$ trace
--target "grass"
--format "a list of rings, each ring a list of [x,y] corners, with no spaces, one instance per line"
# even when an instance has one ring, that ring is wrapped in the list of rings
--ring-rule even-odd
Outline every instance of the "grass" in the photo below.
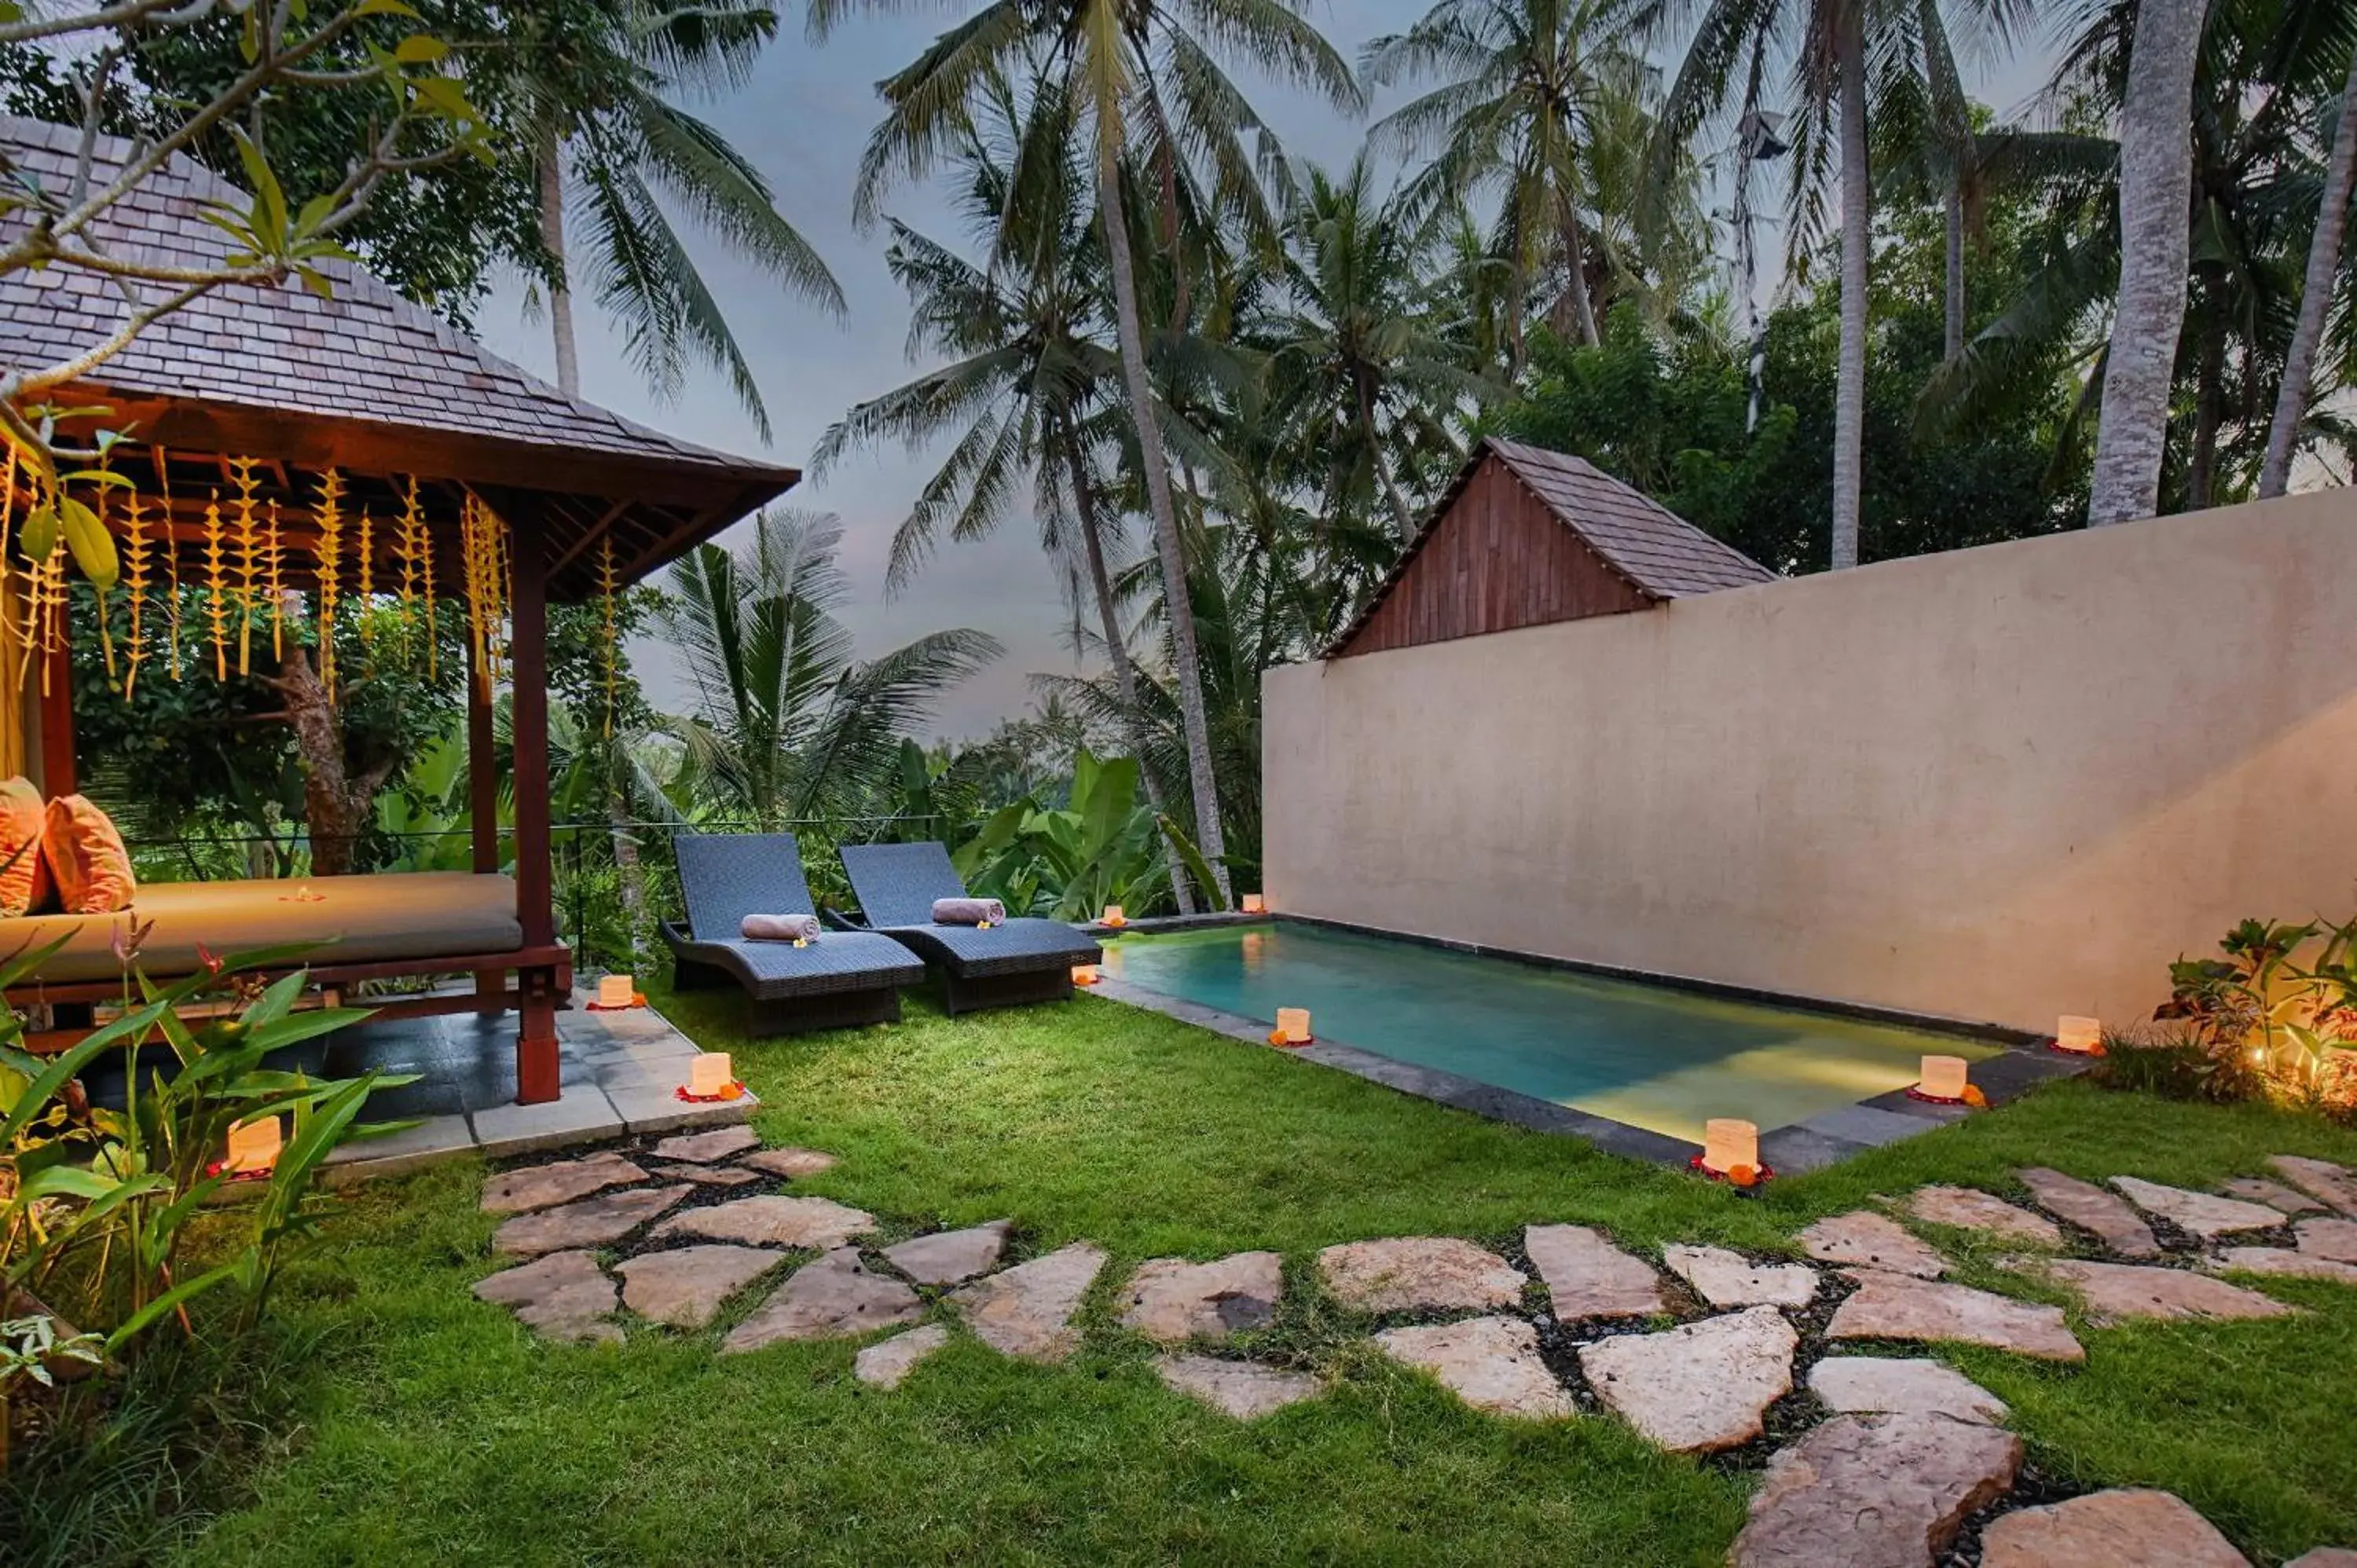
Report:
[[[1013,1364],[961,1340],[888,1396],[851,1380],[852,1345],[786,1346],[724,1361],[705,1335],[639,1333],[619,1351],[545,1347],[468,1293],[490,1267],[475,1165],[361,1191],[325,1253],[291,1276],[265,1346],[276,1434],[207,1485],[220,1515],[176,1543],[183,1561],[222,1563],[1718,1563],[1741,1520],[1749,1473],[1661,1455],[1600,1415],[1541,1428],[1481,1417],[1371,1355],[1357,1324],[1296,1287],[1265,1349],[1338,1375],[1329,1397],[1241,1426],[1163,1391],[1142,1342],[1113,1330],[1110,1294],[1146,1256],[1281,1250],[1297,1288],[1318,1247],[1365,1236],[1436,1231],[1508,1242],[1531,1221],[1591,1221],[1638,1248],[1686,1240],[1775,1250],[1809,1219],[1932,1179],[2008,1189],[2018,1164],[2203,1185],[2289,1151],[2357,1163],[2357,1135],[2264,1110],[2187,1105],[2070,1085],[1825,1173],[1778,1181],[1759,1199],[1461,1113],[1100,1000],[951,1022],[916,1009],[904,1026],[799,1042],[737,1039],[725,997],[658,998],[700,1040],[731,1051],[767,1104],[757,1123],[768,1141],[826,1147],[844,1162],[802,1187],[874,1210],[899,1230],[1014,1216],[1026,1253],[1087,1238],[1114,1254],[1092,1300],[1085,1348],[1060,1369]],[[2269,1283],[2312,1312],[2271,1323],[2083,1330],[2091,1360],[2074,1371],[1960,1352],[1956,1363],[2012,1403],[2037,1471],[2073,1489],[2148,1484],[2180,1493],[2263,1563],[2357,1538],[2357,1449],[2344,1429],[2357,1390],[2357,1291]],[[1986,1253],[1949,1236],[1970,1280],[1991,1272]]]

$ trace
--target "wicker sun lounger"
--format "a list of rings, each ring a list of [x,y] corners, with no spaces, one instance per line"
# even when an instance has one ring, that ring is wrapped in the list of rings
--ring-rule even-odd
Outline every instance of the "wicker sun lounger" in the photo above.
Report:
[[[688,919],[686,929],[666,921],[661,929],[675,958],[677,985],[683,990],[737,985],[747,997],[748,1028],[756,1037],[899,1020],[899,988],[923,983],[926,971],[901,944],[863,931],[831,931],[802,948],[785,942],[744,940],[738,931],[747,914],[815,912],[792,834],[757,835],[682,834],[674,843]]]
[[[1054,920],[1018,917],[989,929],[934,924],[930,914],[936,899],[967,896],[942,843],[930,843],[844,846],[840,857],[868,925],[919,954],[943,983],[946,1010],[952,1015],[984,1008],[1069,998],[1072,993],[1071,967],[1100,961],[1103,949],[1071,926]]]

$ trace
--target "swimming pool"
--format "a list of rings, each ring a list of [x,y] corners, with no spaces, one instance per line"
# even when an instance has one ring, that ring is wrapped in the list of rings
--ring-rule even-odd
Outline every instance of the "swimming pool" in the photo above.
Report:
[[[1986,1059],[2003,1047],[1953,1035],[1703,994],[1672,987],[1554,969],[1309,925],[1276,923],[1127,937],[1107,944],[1105,972],[1138,987],[1272,1024],[1279,1005],[1308,1007],[1318,1037],[1696,1143],[1709,1116],[1740,1116],[1769,1131],[1913,1085],[1924,1053]]]

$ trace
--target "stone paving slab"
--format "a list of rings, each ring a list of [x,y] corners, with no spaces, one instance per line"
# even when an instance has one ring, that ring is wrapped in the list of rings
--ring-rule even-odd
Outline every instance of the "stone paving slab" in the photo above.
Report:
[[[2331,1547],[2319,1547],[2287,1563],[2283,1568],[2357,1568],[2357,1550]]]
[[[1521,1317],[1482,1316],[1455,1322],[1394,1328],[1375,1335],[1377,1348],[1401,1364],[1429,1373],[1471,1407],[1495,1414],[1537,1420],[1569,1418],[1577,1406],[1541,1358],[1535,1328]]]
[[[612,1245],[677,1204],[692,1189],[682,1185],[606,1192],[555,1208],[520,1215],[502,1223],[493,1234],[492,1250],[516,1256],[533,1256],[569,1249]]]
[[[495,1175],[485,1183],[479,1208],[485,1212],[511,1213],[544,1208],[566,1203],[611,1187],[644,1183],[649,1173],[619,1154],[603,1152],[577,1159],[526,1167]]]
[[[642,1316],[680,1328],[694,1329],[706,1326],[729,1298],[786,1259],[785,1252],[726,1244],[691,1246],[643,1254],[618,1264],[616,1272],[623,1277],[622,1302]]]
[[[680,1181],[700,1186],[731,1187],[750,1185],[761,1179],[759,1174],[737,1166],[668,1164],[651,1166],[651,1174],[664,1180]]]
[[[620,1343],[625,1337],[620,1326],[606,1319],[619,1307],[619,1287],[598,1269],[594,1256],[586,1250],[553,1251],[523,1264],[489,1276],[472,1287],[479,1299],[511,1307],[517,1318],[548,1338],[576,1343]]]
[[[2357,1286],[2357,1265],[2307,1252],[2279,1248],[2249,1247],[2225,1249],[2212,1266],[2222,1273],[2239,1272],[2273,1277],[2306,1279]]]
[[[952,1332],[943,1325],[931,1324],[918,1326],[861,1349],[855,1359],[854,1374],[861,1382],[888,1391],[897,1389],[915,1369],[920,1363],[948,1345]]]
[[[476,1111],[468,1117],[475,1144],[487,1159],[525,1155],[610,1139],[624,1131],[623,1120],[604,1090],[594,1084],[576,1083],[565,1085],[560,1100],[534,1105],[503,1104]]]
[[[1792,1362],[1800,1337],[1775,1307],[1761,1305],[1658,1333],[1624,1335],[1583,1346],[1578,1353],[1581,1369],[1600,1400],[1647,1439],[1674,1453],[1709,1453],[1741,1445],[1762,1434],[1766,1409],[1792,1390]]]
[[[657,1159],[711,1165],[759,1146],[759,1135],[748,1126],[740,1124],[697,1133],[676,1134],[663,1138],[655,1144],[651,1155]]]
[[[1993,1520],[1982,1533],[1981,1568],[2250,1568],[2249,1561],[2197,1511],[2170,1493],[2146,1489],[2106,1490],[2052,1505],[2018,1510]]]
[[[1933,1359],[1831,1355],[1818,1361],[1811,1370],[1807,1381],[1812,1393],[1836,1413],[1874,1413],[1932,1416],[1983,1424],[2001,1423],[2010,1412],[2004,1402],[1959,1372]]]
[[[761,1195],[689,1210],[664,1221],[654,1233],[657,1238],[685,1236],[753,1245],[831,1250],[877,1228],[873,1215],[822,1197]]]
[[[816,1175],[833,1167],[838,1163],[836,1156],[819,1151],[797,1147],[782,1147],[762,1150],[747,1155],[738,1163],[741,1166],[787,1179],[795,1179]]]
[[[1771,1458],[1729,1557],[1730,1568],[1931,1568],[1971,1515],[2005,1495],[2013,1485],[2022,1459],[2021,1439],[2001,1429],[1927,1415],[1842,1415],[1814,1428]]]
[[[2346,1215],[2357,1217],[2357,1174],[2331,1162],[2303,1156],[2279,1155],[2270,1157],[2268,1165],[2291,1184]]]
[[[2310,1196],[2278,1182],[2260,1177],[2235,1177],[2220,1184],[2222,1192],[2230,1197],[2275,1208],[2287,1217],[2329,1212],[2329,1206]]]
[[[1238,1420],[1250,1421],[1292,1404],[1317,1397],[1323,1390],[1318,1379],[1309,1374],[1197,1355],[1157,1357],[1155,1369],[1165,1384],[1175,1391],[1206,1403]]]
[[[2300,1252],[2345,1263],[2357,1263],[2357,1219],[2309,1219],[2298,1221],[2295,1227],[2296,1245]]]
[[[625,1131],[637,1135],[662,1134],[700,1128],[728,1125],[749,1121],[760,1103],[750,1091],[737,1100],[713,1103],[685,1102],[677,1097],[677,1080],[667,1086],[617,1086],[606,1092]]]
[[[1934,1125],[1924,1119],[1855,1103],[1808,1118],[1797,1124],[1818,1134],[1868,1147],[1880,1147],[1932,1131]]]
[[[2070,1330],[2061,1308],[2021,1302],[1966,1286],[1868,1270],[1846,1272],[1860,1288],[1840,1305],[1826,1332],[1835,1340],[1877,1339],[1978,1344],[2040,1359],[2076,1362],[2085,1359],[2084,1348]]]
[[[2041,1206],[2067,1221],[2094,1234],[2110,1251],[2130,1258],[2155,1257],[2161,1251],[2148,1225],[2126,1200],[2092,1184],[2046,1167],[2029,1167],[2015,1172]]]
[[[1477,1310],[1517,1304],[1528,1278],[1494,1253],[1454,1236],[1372,1239],[1329,1247],[1319,1252],[1319,1270],[1326,1287],[1346,1308],[1371,1313]]]
[[[1167,1346],[1195,1339],[1217,1340],[1266,1326],[1274,1318],[1283,1294],[1282,1256],[1272,1251],[1247,1251],[1202,1264],[1178,1258],[1152,1259],[1139,1265],[1124,1291],[1123,1325]]]
[[[920,1283],[938,1286],[959,1283],[986,1273],[996,1265],[1006,1248],[1012,1221],[1001,1219],[959,1230],[922,1235],[884,1249],[883,1256],[897,1270]]]
[[[1807,1255],[1824,1262],[1866,1268],[1930,1279],[1945,1272],[1946,1262],[1939,1252],[1888,1217],[1861,1209],[1819,1220],[1800,1232],[1799,1240]]]
[[[1936,1184],[1918,1188],[1904,1200],[1907,1210],[1917,1219],[1934,1224],[1975,1230],[2016,1243],[2061,1249],[2066,1242],[2062,1231],[2052,1221],[1975,1188]]]
[[[2279,1228],[2285,1217],[2272,1208],[2123,1176],[2111,1177],[2111,1185],[2142,1209],[2208,1241],[2239,1231]]]
[[[1754,1264],[1735,1252],[1722,1248],[1673,1244],[1663,1249],[1664,1266],[1684,1280],[1707,1305],[1719,1309],[1760,1305],[1801,1307],[1812,1303],[1820,1285],[1820,1276],[1814,1269],[1800,1264]]]
[[[721,1347],[723,1353],[743,1353],[780,1342],[852,1337],[920,1319],[924,1305],[908,1284],[869,1272],[854,1249],[842,1246],[798,1270],[758,1309],[726,1337]]]
[[[946,1298],[963,1316],[976,1337],[1004,1355],[1049,1364],[1063,1361],[1078,1346],[1080,1335],[1071,1321],[1108,1255],[1088,1242],[1077,1242],[958,1289]]]
[[[2011,1266],[2051,1279],[2076,1292],[2083,1299],[2090,1322],[2103,1326],[2137,1319],[2171,1320],[2189,1318],[2250,1319],[2290,1316],[2297,1310],[2263,1294],[2189,1270],[2076,1260],[2015,1260]]]
[[[1523,1247],[1548,1290],[1555,1316],[1561,1322],[1664,1315],[1669,1311],[1659,1275],[1649,1263],[1618,1248],[1595,1229],[1571,1224],[1527,1226]],[[1470,1305],[1506,1305],[1515,1298],[1502,1293],[1493,1301]]]
[[[361,1181],[406,1175],[479,1152],[467,1116],[455,1112],[426,1117],[411,1127],[380,1136],[346,1141],[329,1153],[320,1166],[319,1182],[328,1188],[342,1188]]]

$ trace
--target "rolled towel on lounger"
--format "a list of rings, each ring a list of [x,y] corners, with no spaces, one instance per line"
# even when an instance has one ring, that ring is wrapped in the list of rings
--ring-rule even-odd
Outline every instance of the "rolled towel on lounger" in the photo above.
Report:
[[[746,940],[775,941],[811,941],[820,938],[822,927],[815,914],[764,914],[757,913],[745,916],[740,926],[741,934]]]
[[[979,926],[985,924],[1003,924],[1006,918],[1004,902],[994,898],[958,897],[936,899],[931,908],[931,921],[939,925]]]

